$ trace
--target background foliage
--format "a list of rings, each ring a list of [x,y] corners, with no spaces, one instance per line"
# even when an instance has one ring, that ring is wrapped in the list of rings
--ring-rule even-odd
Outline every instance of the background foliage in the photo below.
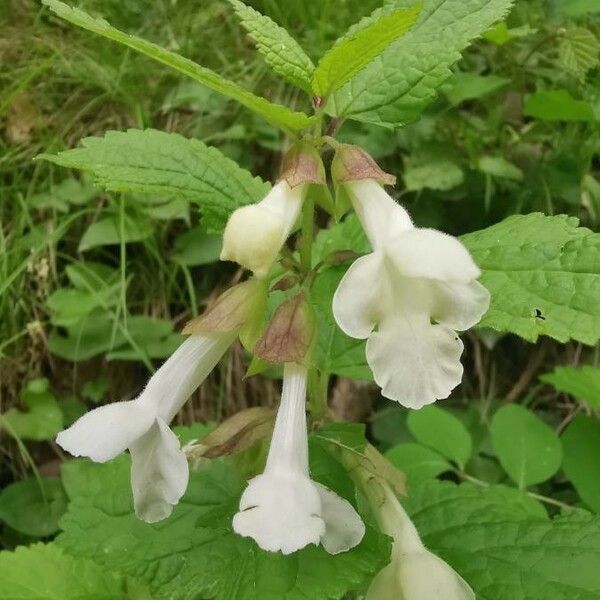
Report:
[[[253,1],[251,6],[290,31],[306,52],[288,44],[292,71],[260,44],[267,24],[240,2],[84,0],[77,5],[127,31],[204,65],[256,94],[297,111],[310,111],[307,98],[287,82],[304,89],[333,90],[330,114],[350,114],[337,139],[363,145],[399,182],[395,194],[419,223],[460,235],[480,265],[495,300],[481,327],[468,335],[464,382],[448,401],[412,414],[380,398],[370,384],[361,344],[336,331],[327,301],[344,271],[336,266],[320,273],[312,290],[322,335],[316,349],[332,375],[331,404],[336,419],[366,423],[366,437],[409,477],[408,507],[428,546],[452,564],[486,600],[595,598],[600,591],[597,567],[600,550],[600,370],[597,344],[600,332],[600,190],[600,13],[595,0],[530,0],[517,2],[507,19],[489,28],[494,16],[464,1],[465,21],[437,43],[456,52],[444,63],[427,64],[435,49],[420,42],[440,13],[401,39],[403,53],[431,75],[422,86],[397,74],[394,56],[385,49],[376,63],[360,71],[333,51],[315,72],[313,66],[347,28],[358,21],[357,61],[372,44],[369,15],[379,1]],[[387,540],[371,530],[361,547],[328,563],[312,547],[289,559],[265,555],[231,534],[228,524],[241,490],[240,465],[225,459],[197,472],[176,518],[153,527],[134,520],[127,485],[127,456],[105,466],[66,460],[52,438],[92,405],[135,395],[154,366],[178,345],[180,325],[238,276],[232,265],[217,264],[221,230],[231,207],[259,199],[277,170],[285,139],[277,128],[215,92],[131,50],[70,26],[32,0],[9,0],[0,7],[0,537],[0,597],[99,598],[236,598],[236,583],[223,576],[235,564],[242,578],[259,575],[258,599],[316,597],[317,582],[328,581],[321,597],[340,598],[348,588],[360,590],[366,576],[386,562]],[[216,422],[246,406],[275,404],[277,385],[264,378],[244,378],[248,358],[236,347],[179,416],[183,441],[201,434],[200,422]],[[366,250],[359,226],[351,218],[316,239],[319,258],[339,249]],[[337,472],[327,484],[349,498],[354,490],[329,452],[312,439],[313,474]],[[381,107],[369,94],[375,71],[390,73],[388,96],[404,93]],[[292,130],[302,117],[288,110],[269,120]],[[415,17],[408,12],[385,23],[400,30]],[[29,578],[43,582],[43,592],[22,584]],[[453,64],[475,33],[484,34]],[[348,79],[358,73],[352,89],[360,99],[348,96]],[[63,570],[78,575],[67,581],[56,574]],[[189,163],[203,175],[190,178]],[[241,94],[247,106],[256,102],[251,95]],[[195,574],[180,567],[193,561]],[[214,538],[214,553],[202,545]],[[399,3],[386,2],[383,15]],[[282,30],[267,29],[276,40]],[[43,151],[49,160],[32,160]]]

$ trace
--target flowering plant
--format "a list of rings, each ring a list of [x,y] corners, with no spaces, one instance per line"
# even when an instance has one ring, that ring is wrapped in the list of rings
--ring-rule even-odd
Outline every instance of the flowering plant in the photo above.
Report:
[[[459,334],[479,325],[534,338],[542,332],[560,339],[569,314],[547,321],[532,311],[532,293],[510,298],[497,274],[531,269],[528,260],[497,266],[502,240],[494,227],[459,238],[412,219],[394,187],[396,180],[360,146],[341,142],[338,133],[346,119],[395,129],[418,117],[435,95],[465,46],[507,13],[512,0],[427,0],[422,3],[390,2],[356,23],[315,65],[288,32],[239,0],[230,2],[273,72],[309,95],[311,113],[275,104],[199,65],[56,0],[42,0],[57,15],[78,26],[125,45],[171,67],[248,108],[288,136],[272,186],[248,173],[216,149],[171,133],[133,130],[85,140],[82,147],[40,158],[89,172],[108,190],[163,194],[190,199],[199,205],[205,230],[222,236],[221,259],[236,273],[207,309],[183,328],[184,341],[153,375],[137,397],[96,407],[59,433],[55,442],[71,455],[92,460],[69,462],[71,501],[58,544],[71,554],[90,554],[88,539],[102,538],[99,562],[163,598],[326,600],[352,593],[370,600],[473,600],[489,580],[452,548],[452,540],[419,535],[419,511],[409,504],[422,489],[370,444],[365,426],[336,422],[328,399],[333,377],[371,380],[378,394],[405,410],[404,421],[417,432],[424,421],[428,443],[416,450],[455,479],[474,479],[465,471],[473,443],[463,425],[439,407],[462,383],[465,345]],[[276,411],[257,406],[237,414],[202,435],[188,435],[170,424],[232,345],[242,346],[248,360],[248,377],[281,377],[281,398]],[[503,488],[474,492],[471,486],[439,483],[433,492],[446,501],[457,490],[467,506],[474,495],[479,503],[469,514],[519,528],[534,496],[525,494],[510,504]],[[525,228],[544,216],[533,215],[508,225]],[[564,267],[561,247],[551,271]],[[107,493],[113,479],[120,485],[117,495]],[[547,241],[535,258],[554,249]],[[403,458],[409,475],[417,462]]]

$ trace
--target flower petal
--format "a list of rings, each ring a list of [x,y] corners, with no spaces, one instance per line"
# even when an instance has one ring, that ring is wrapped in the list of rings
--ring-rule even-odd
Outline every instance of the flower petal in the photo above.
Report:
[[[371,179],[357,180],[345,185],[349,194],[354,208],[363,228],[369,239],[374,250],[384,247],[389,241],[400,233],[413,229],[413,224],[406,210],[389,195],[379,183]]]
[[[210,373],[237,336],[237,331],[228,331],[189,335],[184,341],[151,377],[139,398],[140,403],[152,410],[154,415],[160,417],[167,423],[171,421],[192,394]]]
[[[361,518],[350,503],[319,483],[314,482],[320,496],[322,505],[322,517],[325,523],[325,532],[321,538],[321,542],[326,551],[332,554],[346,552],[360,543],[365,533],[365,526]]]
[[[348,335],[354,338],[363,339],[368,337],[376,324],[379,312],[384,302],[383,296],[385,292],[382,288],[386,275],[383,268],[385,256],[380,252],[375,252],[355,260],[341,280],[334,295],[332,306],[334,317],[339,327]]]
[[[99,407],[84,415],[68,428],[57,435],[56,441],[65,450],[74,456],[85,456],[96,462],[102,463],[112,459],[124,451],[138,438],[150,428],[156,416],[137,400],[124,402],[119,402]]]
[[[446,282],[438,281],[432,282],[433,290],[433,304],[431,312],[431,316],[434,320],[455,330],[462,331],[466,330],[478,323],[489,308],[490,300],[490,293],[479,281],[471,281],[467,283]]]
[[[153,523],[166,518],[171,514],[173,507],[185,493],[189,475],[187,459],[180,447],[179,440],[160,417],[145,434],[130,446],[130,450],[132,462],[131,469],[131,482],[133,493],[135,513],[137,517],[149,523]]]
[[[306,419],[306,403],[307,369],[303,366],[292,363],[285,363],[281,401],[276,417],[270,446],[265,468],[265,472],[281,469],[290,475],[308,477],[308,443]]]
[[[418,228],[402,233],[386,248],[394,264],[404,277],[434,279],[443,281],[468,282],[479,277],[480,271],[468,251],[460,241],[454,237],[433,229]]]
[[[401,555],[397,555],[388,566],[378,573],[372,582],[367,593],[366,600],[432,600],[436,599],[451,600],[475,600],[475,594],[468,584],[446,563],[428,551],[420,553]]]
[[[252,537],[263,550],[274,552],[280,551],[284,554],[289,554],[301,549],[310,544],[318,544],[325,531],[325,524],[321,516],[321,499],[316,487],[308,477],[279,470],[260,475],[252,479],[244,492],[240,501],[240,511],[233,517],[233,528],[236,533],[245,537]]]
[[[382,395],[407,407],[418,409],[439,399],[446,398],[461,381],[463,370],[460,360],[463,348],[463,344],[455,332],[441,324],[432,325],[426,314],[409,314],[396,315],[381,322],[378,330],[369,337],[366,349],[367,361],[373,373],[375,381],[382,389]]]
[[[277,256],[282,246],[290,234],[299,214],[306,185],[301,185],[291,188],[284,180],[273,187],[261,202],[236,209],[229,218],[223,236],[223,245],[220,260],[231,260],[252,271],[258,277],[265,277]]]

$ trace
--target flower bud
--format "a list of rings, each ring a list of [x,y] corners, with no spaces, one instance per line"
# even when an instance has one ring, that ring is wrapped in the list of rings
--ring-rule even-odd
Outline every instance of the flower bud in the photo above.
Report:
[[[223,235],[223,246],[220,258],[236,262],[250,270],[259,278],[265,278],[283,245],[290,234],[299,215],[306,185],[302,185],[292,188],[283,180],[276,184],[261,202],[239,208],[231,214]]]
[[[314,335],[314,327],[313,318],[310,306],[304,292],[300,292],[295,296],[281,304],[275,312],[262,336],[257,343],[254,349],[255,355],[271,363],[289,363],[293,362],[301,364],[305,363]]]
[[[389,482],[362,464],[353,470],[353,474],[367,498],[379,526],[382,531],[393,538],[392,553],[390,563],[377,574],[371,583],[367,592],[366,600],[475,600],[475,594],[466,581],[446,563],[427,549],[422,542],[416,528],[403,508]]]

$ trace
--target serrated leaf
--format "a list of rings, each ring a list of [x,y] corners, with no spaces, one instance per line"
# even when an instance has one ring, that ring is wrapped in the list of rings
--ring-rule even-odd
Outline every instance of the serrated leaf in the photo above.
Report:
[[[521,489],[550,479],[559,470],[562,459],[562,447],[559,439],[555,432],[532,412],[518,405],[505,405],[494,414],[490,428],[495,452],[502,466],[513,480]]]
[[[524,115],[536,118],[545,121],[558,122],[562,121],[571,122],[592,122],[596,120],[595,114],[592,106],[588,102],[574,99],[567,90],[561,89],[556,90],[540,91],[531,95],[526,99],[523,110]]]
[[[547,335],[561,342],[571,339],[593,346],[600,338],[600,235],[578,225],[578,219],[564,215],[546,216],[539,212],[526,215],[516,215],[486,229],[466,235],[461,238],[482,270],[481,282],[487,287],[492,296],[490,308],[479,325],[504,332],[512,332],[530,341],[536,341],[539,335]]]
[[[13,529],[28,536],[37,537],[45,537],[55,534],[58,530],[58,520],[66,510],[67,504],[66,495],[60,480],[55,478],[47,478],[39,479],[32,478],[18,481],[4,487],[0,495],[0,519]]]
[[[407,420],[408,429],[417,441],[435,450],[445,457],[453,461],[463,468],[471,456],[472,450],[472,440],[469,432],[460,420],[447,411],[437,406],[427,406],[418,411],[410,411]]]
[[[559,57],[559,64],[565,69],[571,71],[574,75],[583,80],[588,71],[600,64],[600,43],[594,33],[588,29],[580,27],[572,27],[567,29],[561,37],[558,49]]]
[[[92,137],[83,139],[80,147],[53,155],[44,154],[39,157],[64,167],[78,169],[92,174],[99,185],[110,191],[158,194],[189,199],[199,205],[203,213],[203,224],[212,232],[219,232],[223,230],[229,214],[239,206],[257,201],[267,193],[269,185],[240,167],[215,148],[209,147],[197,140],[155,130],[138,130],[132,129],[125,132],[109,131],[102,137]]]
[[[596,512],[600,514],[600,422],[584,415],[579,413],[572,421],[561,436],[564,452],[562,468],[584,502]]]
[[[277,74],[292,84],[311,94],[311,83],[314,65],[296,40],[282,27],[277,24],[268,17],[262,14],[238,0],[229,0],[241,21],[242,26],[247,30],[250,36],[257,43],[257,48],[271,69]]]
[[[555,367],[554,371],[540,376],[540,380],[550,384],[559,391],[567,393],[578,399],[585,401],[594,409],[600,410],[600,368],[589,365],[583,365],[578,367],[568,366],[559,366]]]
[[[37,544],[32,546],[18,548],[13,552],[0,552],[0,597],[7,600],[114,600],[132,597],[127,594],[124,576],[107,571],[90,560],[84,560],[68,555],[54,544]]]
[[[106,20],[93,17],[80,9],[72,7],[58,0],[41,0],[44,4],[58,16],[72,24],[117,42],[149,57],[193,79],[214,91],[233,99],[256,113],[272,125],[289,132],[297,132],[311,125],[312,118],[302,112],[294,112],[285,107],[271,102],[254,94],[235,83],[224,78],[215,72],[173,52],[133,35],[127,34],[111,26]]]
[[[108,569],[116,568],[138,578],[151,588],[153,599],[194,600],[205,597],[218,600],[338,600],[348,589],[357,587],[386,563],[390,550],[389,540],[369,527],[362,543],[350,551],[331,557],[321,547],[311,546],[289,556],[261,551],[252,540],[234,534],[230,524],[245,482],[230,464],[215,460],[204,470],[192,473],[186,494],[169,519],[153,525],[146,524],[134,518],[129,487],[129,457],[125,455],[104,465],[93,464],[87,461],[76,461],[71,473],[65,475],[65,486],[71,498],[68,514],[61,520],[64,531],[57,540],[60,546],[79,557],[92,557]]]
[[[383,15],[372,23],[354,34],[346,35],[328,51],[320,60],[315,70],[313,78],[313,89],[316,96],[326,97],[351,79],[385,50],[390,44],[403,35],[413,26],[421,10],[421,5],[417,4],[411,7],[399,9],[392,13]]]
[[[594,600],[600,592],[600,519],[582,511],[575,511],[553,519],[543,518],[534,512],[531,498],[517,492],[504,493],[507,488],[494,487],[483,489],[466,484],[458,486],[434,481],[422,485],[413,491],[406,503],[407,510],[411,514],[426,546],[452,565],[472,586],[478,600]]]
[[[512,0],[425,0],[422,11],[414,27],[405,35],[391,44],[384,52],[349,82],[335,92],[327,106],[328,112],[335,116],[339,116],[389,127],[401,126],[416,119],[424,109],[434,98],[438,89],[451,74],[450,67],[460,59],[461,53],[468,44],[488,29],[495,21],[504,18],[512,5]],[[407,5],[406,0],[398,0],[387,3],[370,16],[359,23],[355,30],[359,30],[385,15]]]

